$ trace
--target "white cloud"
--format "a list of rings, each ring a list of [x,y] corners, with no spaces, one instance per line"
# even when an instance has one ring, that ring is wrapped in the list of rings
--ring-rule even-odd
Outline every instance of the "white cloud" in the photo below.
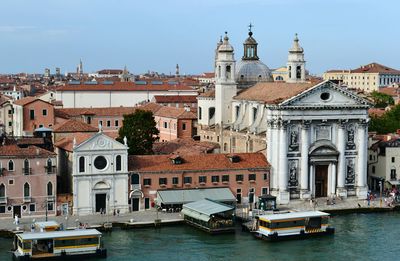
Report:
[[[38,27],[32,26],[23,26],[17,25],[19,26],[11,25],[0,25],[0,32],[9,33],[25,31],[30,31],[35,29]]]

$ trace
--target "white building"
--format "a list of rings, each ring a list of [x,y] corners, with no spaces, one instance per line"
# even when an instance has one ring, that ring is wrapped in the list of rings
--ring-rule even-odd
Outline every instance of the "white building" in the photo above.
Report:
[[[100,132],[78,145],[74,144],[73,153],[72,173],[73,179],[73,211],[74,215],[86,215],[103,212],[112,213],[119,210],[121,214],[129,211],[128,198],[128,148],[126,144],[122,144]]]
[[[367,155],[368,109],[370,105],[367,101],[329,81],[319,82],[306,82],[304,54],[296,35],[293,45],[289,52],[287,66],[289,74],[287,82],[274,82],[268,77],[261,74],[258,60],[254,59],[247,63],[247,77],[253,85],[248,86],[240,81],[241,76],[236,75],[234,55],[227,35],[218,48],[215,75],[216,79],[215,92],[206,93],[198,98],[199,118],[199,134],[202,140],[219,142],[222,152],[251,152],[258,143],[258,150],[266,150],[267,158],[272,167],[270,184],[271,194],[277,196],[279,204],[287,204],[292,198],[308,199],[314,197],[356,196],[365,199],[367,191]],[[257,54],[249,49],[256,50],[256,46],[248,45],[246,40],[245,45],[245,53]],[[261,75],[260,80],[254,85],[256,75]]]
[[[77,82],[73,82],[61,87],[56,90],[56,100],[62,101],[63,108],[87,108],[94,107],[98,108],[105,107],[118,107],[122,106],[127,107],[132,107],[143,102],[152,100],[155,95],[198,95],[197,91],[193,90],[191,87],[174,82],[151,81],[125,82],[104,82],[100,83],[91,81],[83,83]]]

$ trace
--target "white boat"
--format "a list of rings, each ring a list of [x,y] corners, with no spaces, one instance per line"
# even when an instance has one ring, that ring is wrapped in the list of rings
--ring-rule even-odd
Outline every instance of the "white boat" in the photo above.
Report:
[[[49,260],[60,259],[64,260],[69,258],[74,259],[79,256],[88,257],[106,257],[107,253],[106,249],[102,248],[101,239],[101,232],[95,229],[79,229],[75,230],[42,232],[26,232],[15,235],[15,250],[13,253],[13,260],[29,260],[33,259],[38,260]]]
[[[334,234],[335,229],[329,226],[329,213],[318,211],[306,211],[304,212],[294,212],[278,214],[263,215],[256,217],[255,229],[253,232],[256,237],[268,240],[278,240],[294,238],[300,238],[318,235],[330,234]]]

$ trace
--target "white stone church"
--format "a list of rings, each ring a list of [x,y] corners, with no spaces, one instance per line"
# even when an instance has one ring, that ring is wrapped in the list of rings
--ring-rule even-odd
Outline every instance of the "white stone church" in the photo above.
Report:
[[[272,77],[269,68],[259,60],[257,53],[257,44],[250,31],[249,36],[244,43],[244,54],[240,62],[235,62],[234,49],[230,44],[227,34],[217,47],[215,66],[215,90],[202,94],[198,99],[199,114],[198,118],[199,128],[198,132],[202,140],[220,143],[221,152],[229,153],[242,152],[265,151],[272,170],[270,181],[270,194],[277,196],[279,204],[286,204],[292,199],[308,199],[316,197],[344,197],[355,196],[366,199],[367,189],[367,152],[368,114],[369,102],[330,81],[307,81],[306,76],[304,52],[296,35],[288,56],[286,81],[277,81]]]

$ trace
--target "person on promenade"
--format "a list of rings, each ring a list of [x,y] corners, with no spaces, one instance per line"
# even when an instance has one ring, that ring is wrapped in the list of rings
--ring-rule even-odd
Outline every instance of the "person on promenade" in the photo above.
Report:
[[[14,221],[15,225],[19,225],[19,218],[17,214],[16,214],[14,218]]]
[[[370,206],[371,194],[371,193],[369,190],[367,193],[367,205]]]

